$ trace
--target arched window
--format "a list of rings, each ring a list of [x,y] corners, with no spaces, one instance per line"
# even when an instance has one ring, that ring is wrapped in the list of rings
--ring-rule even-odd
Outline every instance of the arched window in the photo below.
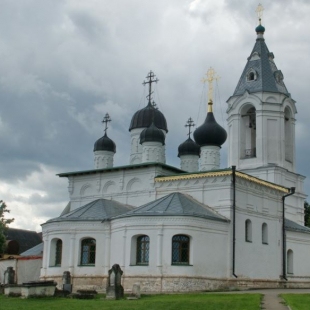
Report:
[[[284,116],[285,140],[285,160],[290,161],[288,162],[293,162],[293,143],[292,124],[292,120],[290,109],[287,107],[286,107],[284,112]]]
[[[182,235],[174,235],[172,239],[172,264],[180,264],[185,265],[189,264],[189,257],[190,243],[190,239],[188,236]]]
[[[88,239],[83,239],[81,243],[81,259],[80,264],[83,265],[95,265],[96,253],[96,240],[91,238],[86,238]]]
[[[58,239],[56,243],[55,260],[55,266],[61,266],[62,256],[62,240],[60,239]]]
[[[289,274],[293,274],[293,252],[290,248],[287,252],[287,273]]]
[[[248,242],[252,242],[252,224],[250,220],[248,218],[245,222],[245,241]]]
[[[149,247],[150,241],[149,236],[145,235],[141,236],[140,235],[137,239],[137,247],[136,264],[139,265],[148,265],[149,263]]]
[[[62,240],[58,238],[55,238],[51,240],[50,246],[49,265],[54,267],[57,266],[61,266],[62,260]]]
[[[256,157],[256,108],[250,105],[246,105],[242,110],[241,113],[242,119],[241,117],[240,145],[241,149],[240,150],[241,158],[251,158]]]
[[[266,223],[263,223],[262,226],[262,243],[264,244],[268,244],[268,227]]]
[[[257,79],[257,72],[255,70],[251,69],[250,70],[247,74],[247,79],[248,83],[249,81],[253,81]]]

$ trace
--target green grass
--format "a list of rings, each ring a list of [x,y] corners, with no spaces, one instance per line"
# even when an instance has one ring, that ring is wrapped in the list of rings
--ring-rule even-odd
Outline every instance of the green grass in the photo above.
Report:
[[[310,294],[282,294],[281,296],[285,301],[291,308],[293,310],[309,310],[310,308]]]
[[[262,295],[258,294],[218,294],[202,293],[200,294],[160,295],[144,295],[140,300],[106,300],[99,296],[93,300],[83,300],[60,298],[53,298],[23,299],[11,297],[0,296],[0,309],[11,310],[38,310],[47,309],[52,310],[56,309],[69,310],[78,309],[97,310],[115,310],[119,309],[150,310],[206,310],[259,310],[261,301]]]

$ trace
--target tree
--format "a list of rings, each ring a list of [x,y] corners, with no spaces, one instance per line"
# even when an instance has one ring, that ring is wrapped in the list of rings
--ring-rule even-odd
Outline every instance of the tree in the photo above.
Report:
[[[9,219],[5,218],[5,214],[8,213],[10,213],[10,210],[8,210],[6,204],[1,199],[0,202],[0,254],[4,253],[6,244],[6,241],[5,232],[8,227],[8,225],[14,221],[14,218]]]
[[[305,226],[310,227],[310,206],[308,202],[306,200],[304,203],[304,222]]]

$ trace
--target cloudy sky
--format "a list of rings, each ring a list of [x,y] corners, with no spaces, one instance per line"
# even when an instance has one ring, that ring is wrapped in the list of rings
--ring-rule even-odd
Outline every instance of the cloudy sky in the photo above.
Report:
[[[107,111],[112,119],[107,133],[116,143],[115,165],[129,164],[129,124],[133,113],[145,105],[146,89],[141,85],[149,70],[153,70],[160,81],[156,86],[154,98],[159,108],[166,116],[169,131],[166,142],[168,164],[178,166],[177,146],[186,139],[185,121],[191,116],[199,126],[205,117],[206,94],[201,80],[211,65],[221,77],[215,88],[215,112],[217,120],[222,126],[226,126],[226,101],[233,92],[255,42],[257,19],[255,10],[259,2],[252,0],[159,0],[153,1],[129,0],[61,0],[0,0],[0,160],[0,198],[6,202],[16,222],[10,226],[40,231],[40,224],[52,217],[58,216],[68,202],[67,180],[57,177],[57,173],[93,168],[93,144],[103,133],[102,118]],[[296,129],[297,171],[310,178],[310,126],[309,122],[310,48],[310,2],[306,0],[275,0],[262,3],[265,8],[262,24],[266,27],[265,38],[270,51],[274,53],[277,66],[283,72],[285,84],[297,103],[298,112]],[[225,144],[222,150],[222,168],[227,165]],[[305,192],[310,195],[310,181],[305,184]]]

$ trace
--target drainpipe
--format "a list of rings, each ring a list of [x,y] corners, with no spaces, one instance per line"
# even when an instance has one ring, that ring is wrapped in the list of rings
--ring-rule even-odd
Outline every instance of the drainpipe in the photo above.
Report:
[[[236,239],[235,241],[236,229],[235,221],[236,215],[236,173],[235,175],[236,170],[236,166],[232,166],[232,174],[233,192],[233,232],[233,247],[232,252],[233,250],[232,261],[232,273],[235,278],[239,277],[235,274],[235,255]]]
[[[286,241],[285,222],[285,198],[294,194],[295,192],[295,187],[291,187],[289,193],[283,196],[282,197],[282,253],[283,271],[282,278],[287,281],[289,280],[286,277]]]

